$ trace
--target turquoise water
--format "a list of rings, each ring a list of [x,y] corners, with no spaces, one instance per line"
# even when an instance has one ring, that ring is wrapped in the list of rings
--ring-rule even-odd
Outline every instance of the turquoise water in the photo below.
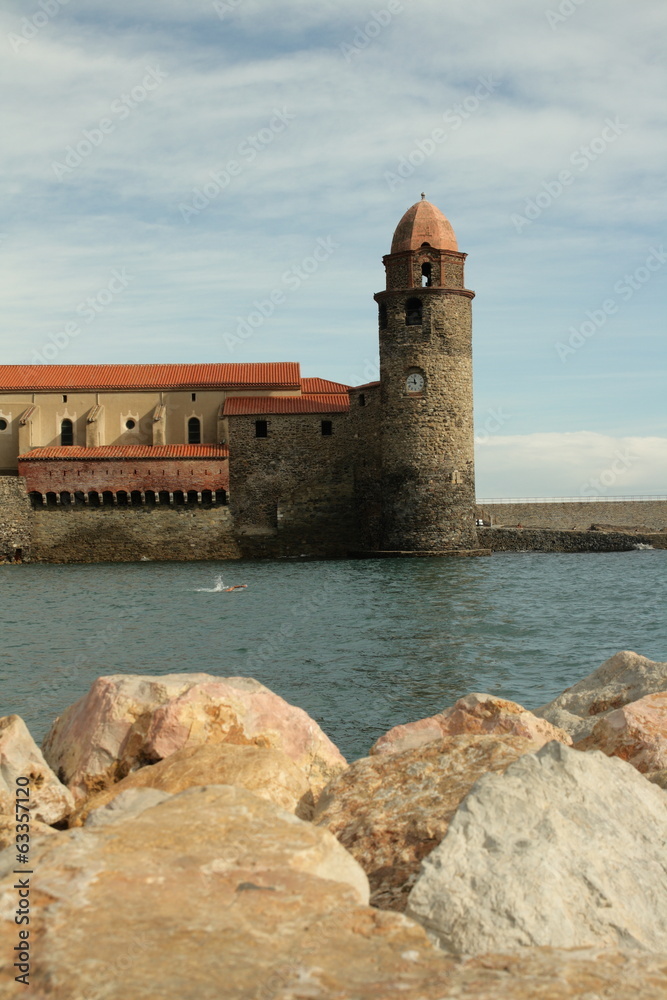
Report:
[[[39,743],[55,717],[86,691],[96,676],[112,673],[205,672],[221,676],[251,675],[313,716],[349,759],[365,755],[374,740],[391,726],[438,712],[469,691],[491,692],[535,708],[596,668],[614,652],[629,648],[656,660],[667,660],[667,622],[664,612],[667,551],[591,554],[506,553],[487,558],[312,562],[154,563],[59,566],[0,566],[2,589],[2,645],[0,664],[0,714],[20,713]],[[220,586],[247,582],[247,590],[224,594]]]

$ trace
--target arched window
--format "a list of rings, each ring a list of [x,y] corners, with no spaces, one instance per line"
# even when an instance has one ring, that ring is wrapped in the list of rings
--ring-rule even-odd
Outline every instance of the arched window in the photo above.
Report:
[[[61,429],[60,433],[61,441],[61,446],[73,446],[74,440],[73,422],[68,418],[64,418],[61,423]]]
[[[387,328],[388,320],[388,314],[387,307],[385,303],[379,303],[379,327],[382,331]]]
[[[191,417],[188,421],[188,444],[201,444],[201,427],[200,420],[196,417]]]
[[[431,287],[432,283],[432,264],[429,262],[422,264],[422,287]]]
[[[413,297],[406,302],[405,326],[422,325],[423,313],[423,304],[421,300]]]

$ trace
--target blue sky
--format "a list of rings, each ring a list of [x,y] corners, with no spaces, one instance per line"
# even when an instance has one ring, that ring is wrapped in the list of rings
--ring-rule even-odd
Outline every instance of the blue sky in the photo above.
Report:
[[[377,372],[376,293],[385,284],[382,263],[397,221],[422,191],[450,217],[467,260],[467,284],[476,291],[474,325],[478,494],[483,497],[667,494],[664,304],[667,269],[664,184],[666,154],[664,37],[667,9],[659,0],[557,0],[379,0],[375,5],[351,0],[115,0],[112,6],[86,0],[5,1],[0,18],[1,73],[4,86],[0,257],[2,261],[2,360],[7,363],[299,360],[303,373],[351,383],[369,381]],[[315,247],[324,259],[311,271]],[[285,295],[271,306],[271,292]]]

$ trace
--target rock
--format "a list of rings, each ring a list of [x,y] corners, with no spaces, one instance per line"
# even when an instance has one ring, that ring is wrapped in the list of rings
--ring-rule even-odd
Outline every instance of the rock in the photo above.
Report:
[[[141,814],[147,809],[159,804],[170,797],[170,793],[149,787],[128,787],[121,791],[103,804],[86,812],[85,817],[85,828],[99,827],[113,823],[130,820]],[[82,824],[78,822],[69,826],[78,826]],[[119,788],[122,782],[113,789]]]
[[[487,694],[474,693],[461,698],[451,707],[438,714],[412,723],[396,726],[380,737],[371,749],[370,754],[392,753],[414,748],[444,737],[463,734],[511,734],[530,739],[538,746],[555,739],[570,745],[573,741],[568,734],[545,720],[534,715],[519,704]]]
[[[663,789],[667,790],[667,769],[663,769],[655,772],[645,774],[645,777],[651,782],[657,785]]]
[[[9,847],[15,847],[17,830],[15,818],[13,814],[11,815],[0,815],[0,851],[4,850]],[[29,833],[31,847],[38,837],[54,835],[58,832],[53,827],[31,818],[30,823],[30,829]]]
[[[372,904],[383,909],[403,910],[410,890],[419,873],[420,862],[440,843],[459,804],[477,779],[490,770],[503,770],[523,754],[535,749],[535,743],[518,736],[492,736],[462,735],[447,738],[410,750],[366,758],[353,762],[347,770],[328,785],[318,801],[313,822],[330,830],[358,861],[369,877]]]
[[[447,997],[475,1000],[581,1000],[598,996],[611,1000],[654,1000],[667,992],[667,957],[534,950],[520,957],[494,955],[459,963],[435,949],[420,926],[402,915],[374,910],[359,902],[368,894],[362,873],[331,836],[241,789],[212,787],[189,790],[146,810],[131,822],[59,833],[36,849],[32,889],[30,995],[58,1000],[249,1000],[336,1000],[442,1000]],[[0,975],[8,984],[13,979],[17,928],[12,919],[17,902],[11,860],[0,857]]]
[[[57,823],[69,814],[75,806],[72,795],[51,770],[23,721],[17,714],[0,718],[0,814],[15,815],[16,778],[29,778],[31,823],[35,819],[45,824]]]
[[[112,804],[115,797],[132,789],[158,789],[166,793],[174,794],[191,787],[213,784],[240,786],[305,819],[311,819],[313,811],[313,795],[304,772],[280,750],[227,744],[191,746],[175,752],[164,760],[132,772],[118,783],[86,800],[70,818],[70,827],[82,825],[91,812]]]
[[[645,697],[613,711],[596,722],[590,735],[576,744],[576,749],[585,751],[597,748],[609,756],[617,756],[631,764],[642,773],[667,769],[667,691],[645,696]]]
[[[667,690],[667,663],[654,662],[631,651],[622,651],[607,660],[595,671],[565,691],[551,702],[535,710],[535,714],[566,730],[577,741],[589,736],[598,717],[632,702],[642,699],[645,695]]]
[[[78,801],[117,782],[136,769],[159,761],[187,746],[214,744],[252,745],[280,749],[304,771],[313,789],[318,791],[347,765],[344,758],[312,718],[256,681],[248,678],[218,678],[208,674],[154,676],[116,675],[98,678],[86,696],[67,709],[50,730],[44,743],[44,755]]]
[[[449,953],[470,955],[488,952],[515,952],[530,946],[632,948],[667,952],[667,797],[625,762],[596,752],[582,753],[554,741],[533,754],[527,754],[499,774],[485,774],[460,805],[440,846],[423,862],[422,871],[410,895],[406,912],[425,925]]]

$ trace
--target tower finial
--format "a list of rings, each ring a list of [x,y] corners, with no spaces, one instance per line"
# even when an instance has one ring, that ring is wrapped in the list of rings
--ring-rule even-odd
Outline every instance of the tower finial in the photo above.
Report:
[[[422,192],[421,195],[421,199],[424,200],[426,199],[426,196],[424,192]]]

